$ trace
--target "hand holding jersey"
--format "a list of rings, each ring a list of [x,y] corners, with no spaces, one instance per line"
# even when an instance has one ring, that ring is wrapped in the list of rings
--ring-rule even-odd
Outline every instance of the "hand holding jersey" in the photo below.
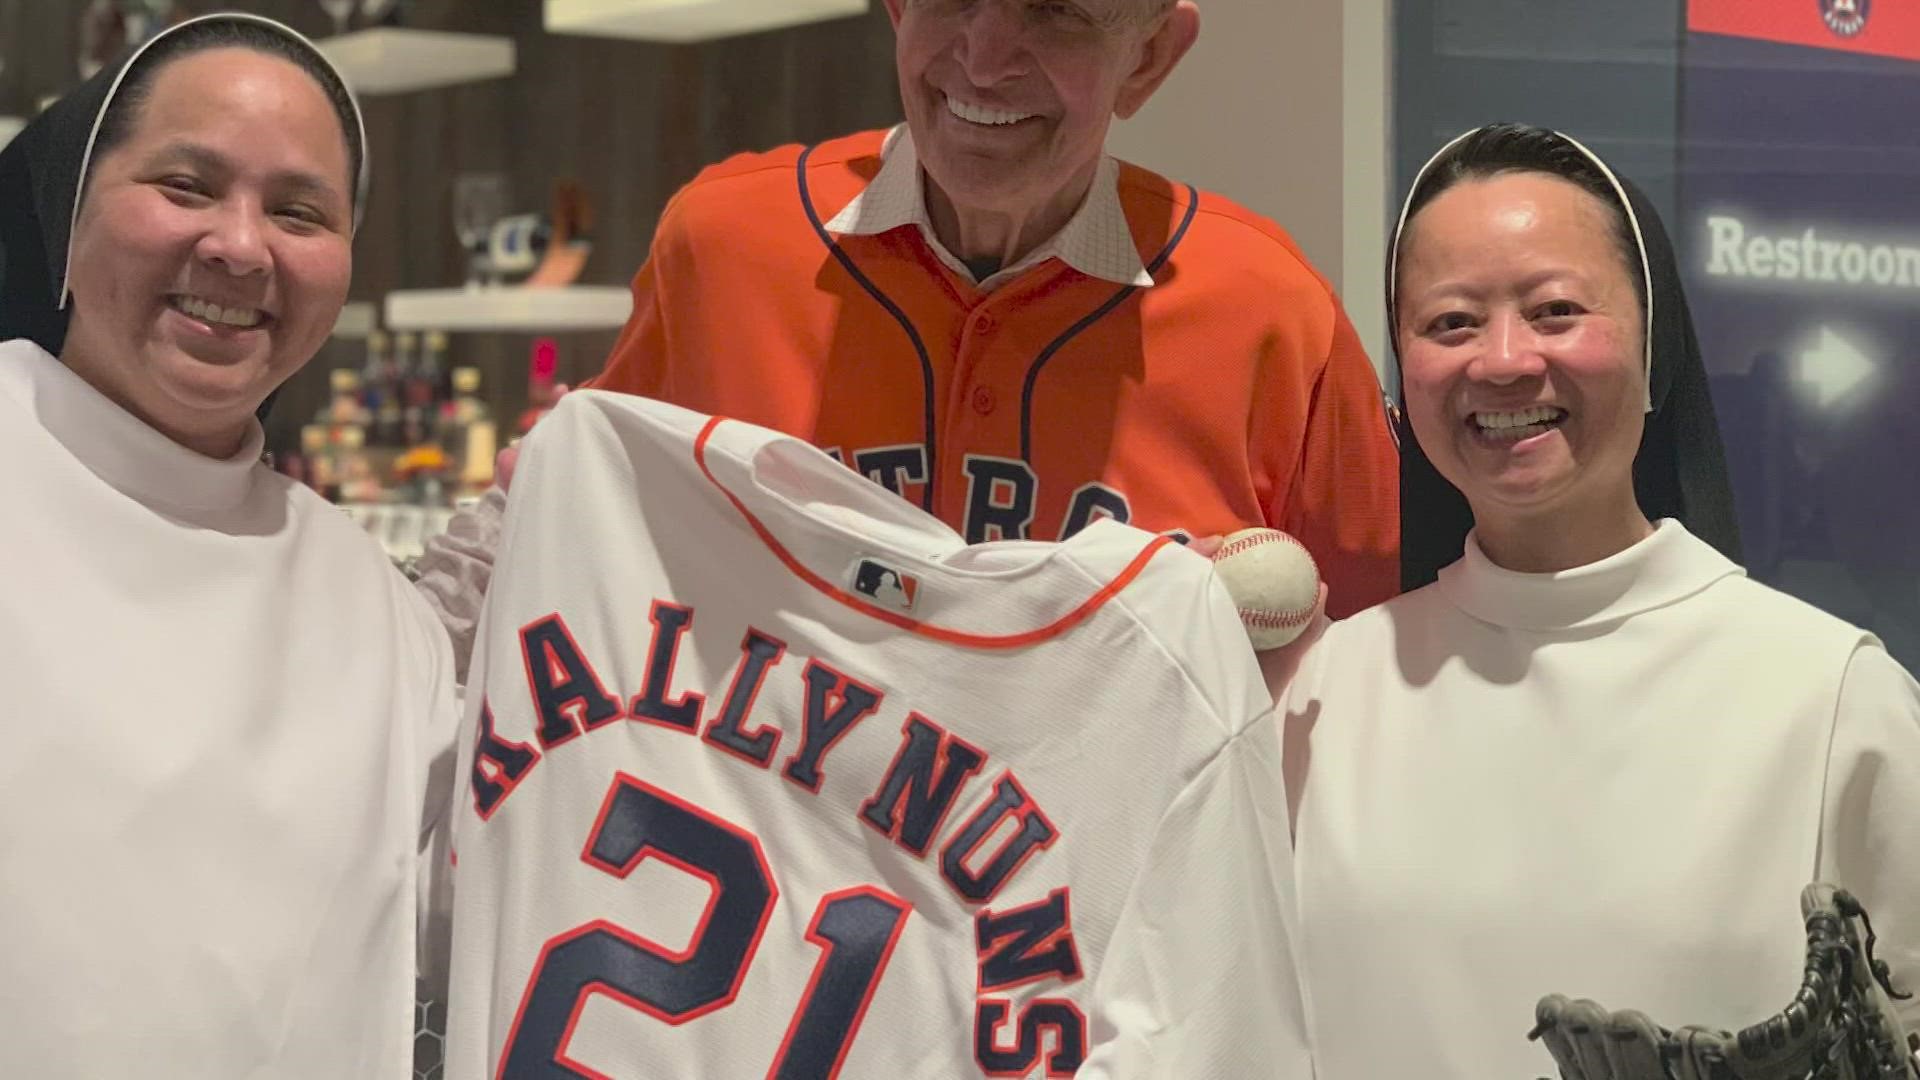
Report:
[[[496,456],[494,480],[495,485],[504,492],[511,488],[514,470],[518,462],[519,448],[517,440],[500,450]],[[572,389],[568,384],[560,383],[554,385],[547,400],[535,404],[542,412],[551,410]]]

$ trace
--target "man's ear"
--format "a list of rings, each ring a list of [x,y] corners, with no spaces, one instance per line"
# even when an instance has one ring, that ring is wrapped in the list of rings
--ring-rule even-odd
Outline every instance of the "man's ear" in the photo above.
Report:
[[[1142,45],[1138,65],[1123,81],[1114,114],[1122,120],[1130,118],[1144,106],[1194,44],[1199,34],[1200,15],[1194,0],[1177,0],[1171,10],[1161,18],[1160,25]],[[885,0],[891,8],[903,0]]]
[[[904,6],[906,0],[882,0],[887,11],[892,24],[897,30],[901,20]]]

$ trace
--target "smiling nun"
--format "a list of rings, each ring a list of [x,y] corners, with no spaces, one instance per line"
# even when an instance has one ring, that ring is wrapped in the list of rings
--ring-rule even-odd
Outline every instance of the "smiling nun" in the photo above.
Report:
[[[221,14],[180,23],[50,107],[0,154],[0,547],[7,569],[0,595],[0,949],[0,1077],[398,1079],[409,1075],[419,850],[442,809],[455,710],[449,647],[434,617],[374,545],[339,511],[263,466],[257,410],[325,341],[347,295],[353,234],[365,194],[365,141],[359,111],[337,73],[306,39],[264,18]]]

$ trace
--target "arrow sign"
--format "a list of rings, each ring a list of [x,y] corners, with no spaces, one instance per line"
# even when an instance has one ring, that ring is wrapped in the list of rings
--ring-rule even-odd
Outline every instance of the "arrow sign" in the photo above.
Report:
[[[1801,353],[1799,378],[1817,393],[1820,406],[1824,407],[1851,391],[1873,373],[1876,366],[1851,343],[1828,327],[1821,326],[1819,344]]]

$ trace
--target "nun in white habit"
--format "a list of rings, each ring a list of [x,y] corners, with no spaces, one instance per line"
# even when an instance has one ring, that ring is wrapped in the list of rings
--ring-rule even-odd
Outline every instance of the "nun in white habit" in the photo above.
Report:
[[[1403,444],[1470,507],[1472,532],[1437,581],[1324,630],[1281,695],[1294,815],[1305,1001],[1320,1080],[1519,1080],[1555,1072],[1546,1050],[1527,1041],[1537,999],[1552,991],[1646,1012],[1661,1023],[1739,1029],[1784,1008],[1800,985],[1805,957],[1798,896],[1816,878],[1845,886],[1866,903],[1896,987],[1920,991],[1920,689],[1870,635],[1747,578],[1735,564],[1710,406],[1684,395],[1701,370],[1671,248],[1647,202],[1571,138],[1507,124],[1472,132],[1446,147],[1417,178],[1393,246],[1387,300],[1404,393]],[[1664,518],[1651,519],[1634,483],[1650,447],[1665,459]],[[1711,460],[1673,460],[1691,439]],[[1689,530],[1696,513],[1715,545]]]
[[[0,157],[0,573],[0,1076],[38,1079],[123,1077],[324,1080],[409,1077],[420,849],[447,802],[455,702],[449,645],[433,614],[365,536],[334,508],[261,465],[260,405],[323,344],[346,297],[352,236],[365,192],[365,142],[358,110],[337,73],[306,39],[264,18],[219,14],[176,25],[45,112]]]

